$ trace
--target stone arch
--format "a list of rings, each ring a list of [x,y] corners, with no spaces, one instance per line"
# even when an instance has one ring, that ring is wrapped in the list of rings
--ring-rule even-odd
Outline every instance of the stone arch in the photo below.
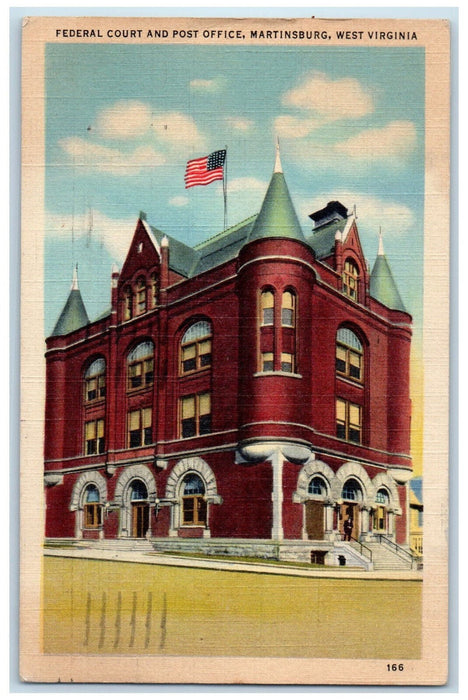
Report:
[[[84,472],[77,480],[74,485],[72,491],[69,508],[70,511],[76,511],[80,509],[82,496],[86,487],[91,484],[95,484],[99,491],[101,504],[107,502],[107,481],[98,471]]]
[[[398,490],[394,481],[387,473],[378,473],[372,481],[374,489],[374,505],[378,505],[375,501],[378,489],[380,488],[384,488],[388,491],[390,499],[389,507],[398,515],[402,515]]]
[[[326,485],[327,491],[326,498],[330,500],[336,500],[340,497],[341,489],[341,485],[332,469],[325,463],[319,460],[309,460],[302,468],[298,476],[297,489],[293,496],[294,502],[303,502],[311,498],[308,492],[308,486],[312,478],[317,477],[321,477]]]
[[[168,478],[166,488],[166,498],[173,500],[178,499],[178,488],[182,478],[189,472],[195,472],[201,476],[205,484],[206,490],[205,494],[207,498],[213,498],[218,496],[216,480],[213,472],[206,462],[199,457],[189,457],[181,460],[174,466]]]
[[[341,496],[341,491],[348,478],[355,478],[362,486],[363,498],[362,505],[369,505],[375,501],[375,488],[372,482],[363,466],[356,462],[346,462],[337,470],[336,477],[339,482],[340,498]]]
[[[148,501],[151,503],[155,503],[157,496],[156,485],[154,476],[151,470],[146,465],[133,465],[123,470],[119,476],[116,484],[114,498],[115,503],[120,506],[124,505],[124,503],[126,492],[131,482],[135,479],[140,479],[146,486],[148,494]]]

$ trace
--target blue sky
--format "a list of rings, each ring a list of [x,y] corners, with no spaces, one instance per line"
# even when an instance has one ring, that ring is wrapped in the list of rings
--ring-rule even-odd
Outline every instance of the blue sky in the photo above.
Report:
[[[140,210],[146,212],[149,223],[193,246],[223,229],[223,203],[221,183],[184,190],[184,173],[187,160],[227,146],[228,224],[232,225],[258,211],[272,172],[276,137],[280,138],[283,170],[304,231],[311,230],[310,213],[336,198],[350,209],[356,204],[359,233],[371,268],[377,252],[379,225],[383,231],[385,249],[403,299],[415,319],[416,333],[421,323],[424,178],[424,50],[419,48],[308,47],[69,44],[48,44],[46,50],[46,231],[45,258],[46,334],[50,333],[67,297],[74,263],[78,262],[81,292],[91,319],[109,306],[111,265],[122,265]]]

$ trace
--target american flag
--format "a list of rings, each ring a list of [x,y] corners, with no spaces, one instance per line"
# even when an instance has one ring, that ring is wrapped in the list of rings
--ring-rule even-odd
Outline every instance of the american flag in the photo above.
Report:
[[[188,161],[185,174],[185,188],[201,185],[207,185],[214,181],[223,179],[223,169],[226,156],[226,150],[222,149],[214,152],[204,157]]]

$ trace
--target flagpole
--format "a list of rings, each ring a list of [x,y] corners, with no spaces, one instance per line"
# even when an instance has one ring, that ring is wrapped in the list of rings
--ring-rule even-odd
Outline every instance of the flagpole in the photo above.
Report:
[[[224,166],[223,171],[223,188],[224,210],[224,230],[228,229],[227,228],[227,144],[225,147],[226,153]]]

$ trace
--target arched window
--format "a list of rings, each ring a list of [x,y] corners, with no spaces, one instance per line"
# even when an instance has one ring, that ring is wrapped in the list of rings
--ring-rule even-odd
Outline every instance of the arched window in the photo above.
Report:
[[[124,320],[128,320],[132,318],[133,314],[133,295],[130,286],[124,288],[123,313]]]
[[[137,345],[129,354],[127,358],[127,384],[128,390],[135,390],[149,387],[153,384],[154,378],[154,344],[150,341],[146,341]]]
[[[345,261],[344,269],[342,275],[342,290],[345,295],[356,301],[358,300],[358,289],[359,271],[356,265],[350,258]]]
[[[390,501],[388,493],[385,489],[378,489],[376,496],[376,503],[379,504],[373,512],[372,525],[373,523],[373,530],[377,532],[387,532],[388,518],[387,513],[387,509]]]
[[[204,526],[206,523],[207,503],[204,497],[205,491],[205,486],[200,476],[194,473],[189,473],[184,479],[182,483],[182,525],[195,525]]]
[[[363,382],[363,346],[360,340],[355,333],[348,328],[339,328],[336,337],[336,370],[338,374],[353,380]]]
[[[136,479],[131,482],[131,493],[130,498],[131,502],[139,501],[143,501],[147,500],[148,496],[148,492],[146,486],[143,481],[139,479]]]
[[[269,326],[274,324],[274,293],[270,290],[266,290],[261,293],[260,304],[261,315],[260,322],[262,326]]]
[[[360,484],[354,479],[348,479],[345,483],[342,490],[342,498],[347,501],[354,501],[358,502],[362,501],[362,490]]]
[[[182,375],[205,369],[211,366],[212,356],[212,333],[211,324],[207,321],[198,321],[189,327],[184,334],[181,341],[180,356],[180,374]]]
[[[91,484],[86,487],[84,496],[83,511],[84,515],[83,524],[85,529],[95,529],[101,526],[102,522],[102,507],[100,503],[100,496],[99,491],[96,485]]]
[[[296,303],[296,298],[295,294],[291,291],[284,291],[282,295],[281,322],[283,326],[295,328]]]
[[[140,315],[146,312],[146,281],[144,277],[138,277],[136,284],[136,314]]]
[[[85,373],[85,377],[84,398],[87,403],[96,401],[105,397],[106,393],[106,383],[105,379],[106,365],[104,358],[99,358],[92,362]]]
[[[327,491],[326,486],[322,478],[316,476],[311,479],[308,486],[308,493],[311,495],[322,496],[322,497],[326,496]]]

